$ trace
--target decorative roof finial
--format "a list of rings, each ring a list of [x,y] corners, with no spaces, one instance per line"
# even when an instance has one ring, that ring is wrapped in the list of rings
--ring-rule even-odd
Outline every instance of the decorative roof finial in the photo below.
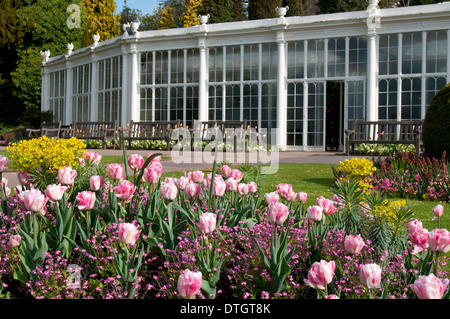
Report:
[[[276,7],[276,9],[275,9],[279,17],[284,17],[289,9],[289,6],[285,6],[287,7]]]
[[[99,33],[97,33],[93,35],[93,40],[94,42],[92,47],[90,48],[94,48],[97,47],[98,43],[100,39],[100,37]]]
[[[66,57],[70,56],[72,53],[74,47],[73,43],[68,43],[67,45],[68,51],[66,55]]]
[[[210,17],[210,15],[208,14],[206,15],[199,15],[198,17],[200,21],[201,25],[205,25],[208,21]]]
[[[130,26],[130,24],[128,21],[126,24],[125,22],[122,26],[122,27],[124,33],[123,34],[124,36],[128,36],[129,35],[127,30]]]
[[[46,63],[48,60],[50,56],[50,51],[48,50],[44,50],[46,51],[40,51],[40,53],[43,58],[42,63]]]

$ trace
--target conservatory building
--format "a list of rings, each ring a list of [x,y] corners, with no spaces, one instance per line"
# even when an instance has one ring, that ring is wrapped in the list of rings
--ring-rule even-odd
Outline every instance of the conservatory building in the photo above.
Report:
[[[249,126],[260,132],[276,131],[273,143],[283,150],[325,151],[343,149],[345,129],[350,128],[354,119],[379,120],[423,120],[429,102],[436,92],[450,81],[450,2],[429,5],[384,9],[379,9],[376,0],[370,0],[366,11],[294,17],[285,17],[283,11],[289,8],[278,8],[278,18],[227,23],[207,24],[207,16],[201,16],[202,24],[193,27],[139,32],[138,23],[133,23],[118,37],[104,41],[95,37],[92,46],[73,51],[69,49],[66,54],[52,57],[48,51],[43,52],[41,110],[51,110],[55,120],[69,126],[74,121],[117,121],[122,128],[132,121],[163,121],[180,119],[184,127],[190,127],[194,120],[246,121]]]

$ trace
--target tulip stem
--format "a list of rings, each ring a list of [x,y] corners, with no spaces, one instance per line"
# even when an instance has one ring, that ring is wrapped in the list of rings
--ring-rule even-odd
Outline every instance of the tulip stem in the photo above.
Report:
[[[90,236],[90,214],[89,210],[87,210],[85,215],[87,227],[87,235]]]
[[[439,252],[436,251],[435,260],[434,270],[434,274],[437,278],[438,276],[438,264]]]

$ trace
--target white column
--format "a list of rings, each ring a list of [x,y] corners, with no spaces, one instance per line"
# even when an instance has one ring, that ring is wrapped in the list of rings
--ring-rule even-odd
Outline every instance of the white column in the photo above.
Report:
[[[90,112],[89,121],[97,121],[98,119],[98,62],[97,57],[95,53],[93,53],[91,57],[92,64],[91,73],[91,105]]]
[[[50,86],[48,67],[47,69],[44,65],[41,70],[41,79],[42,77],[41,86],[41,111],[46,111],[50,109],[49,104],[49,98]]]
[[[135,121],[139,121],[139,91],[138,93],[139,85],[139,81],[140,77],[139,77],[138,54],[136,44],[132,44],[130,52],[131,54],[131,63],[130,72],[131,70],[130,79],[130,91],[131,104],[130,102],[131,108],[131,120]]]
[[[376,40],[376,34],[369,34],[368,39],[368,51],[367,74],[367,121],[376,121],[378,118],[378,86],[377,81],[378,67],[377,63]]]
[[[367,50],[368,54],[367,69],[367,120],[372,121],[378,120],[378,84],[377,80],[378,76],[378,63],[376,39],[377,37],[376,29],[380,27],[378,0],[369,1],[367,24],[368,30],[368,37]]]
[[[72,122],[72,110],[73,102],[72,104],[73,86],[73,70],[72,63],[70,62],[66,62],[67,71],[66,72],[66,105],[65,103],[66,110],[65,114],[64,125],[70,125]]]
[[[284,35],[284,31],[278,31],[277,35],[278,53],[278,60],[277,83],[277,126],[276,145],[278,149],[286,149],[286,135],[287,113],[286,109],[287,98],[286,79],[287,75],[286,62],[286,45]]]
[[[208,121],[208,102],[207,75],[208,71],[207,68],[206,45],[206,41],[205,37],[201,37],[198,42],[200,51],[199,54],[200,63],[199,68],[199,117],[198,121]]]
[[[129,91],[129,74],[128,70],[129,64],[128,54],[126,46],[124,46],[126,45],[122,46],[122,106],[121,104],[122,110],[121,109],[122,115],[122,120],[121,127],[125,127],[127,123],[129,123],[128,111],[129,99],[128,93]]]

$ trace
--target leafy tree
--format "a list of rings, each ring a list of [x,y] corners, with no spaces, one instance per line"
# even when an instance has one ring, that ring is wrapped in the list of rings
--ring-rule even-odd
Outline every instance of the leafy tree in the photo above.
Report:
[[[423,5],[432,4],[449,1],[450,0],[401,0],[398,5],[402,7],[404,6],[408,6]]]
[[[0,47],[8,47],[6,48],[16,47],[20,44],[25,34],[26,27],[22,21],[17,17],[16,10],[20,8],[21,2],[20,0],[4,0],[0,2]]]
[[[171,6],[169,5],[167,5],[164,9],[162,13],[162,17],[158,29],[166,29],[175,28],[176,26],[173,15]]]
[[[286,16],[303,16],[304,14],[303,8],[303,4],[302,0],[283,0],[283,6],[287,7],[288,5],[289,9],[287,12]]]
[[[199,13],[199,11],[198,10],[202,3],[202,0],[186,0],[186,11],[182,14],[181,19],[181,27],[188,27],[198,25],[200,24],[200,21],[198,17]]]
[[[4,0],[0,2],[0,108],[3,112],[0,120],[0,124],[15,125],[14,121],[18,111],[21,112],[23,107],[21,105],[19,100],[10,95],[14,88],[10,73],[15,69],[17,58],[17,51],[25,36],[27,29],[27,24],[17,17],[17,11],[22,5],[20,0]]]
[[[181,17],[186,10],[186,0],[164,0],[160,2],[160,6],[161,5],[163,9],[169,5],[172,11],[172,16],[176,27],[180,27],[181,25]]]
[[[281,7],[283,3],[282,4],[282,0],[248,0],[248,17],[250,20],[261,19],[267,19],[276,17],[276,7]]]
[[[101,41],[107,40],[116,37],[120,34],[120,28],[119,23],[120,15],[115,15],[116,5],[114,0],[102,0],[98,1],[90,0],[84,0],[87,16],[87,25],[83,37],[83,46],[88,46],[92,44],[93,40],[93,35],[99,33]]]
[[[119,21],[120,25],[126,24],[126,23],[130,22],[141,21],[142,17],[142,11],[138,9],[133,9],[129,7],[126,0],[124,2],[123,8],[120,14],[120,18]]]
[[[319,13],[335,13],[342,12],[361,11],[366,10],[368,6],[368,2],[365,0],[319,0],[317,4],[319,9]],[[377,4],[381,8],[385,8],[392,7],[396,3],[392,0],[382,0]]]
[[[233,8],[234,16],[235,17],[234,21],[242,21],[247,20],[247,10],[245,4],[244,6],[244,1],[240,0],[232,0],[233,4]]]
[[[162,14],[164,9],[160,4],[155,10],[154,8],[153,14],[146,14],[142,16],[141,17],[139,30],[143,31],[148,30],[156,30],[159,28],[160,22],[162,18]]]
[[[73,43],[75,48],[81,47],[81,39],[83,34],[85,23],[83,22],[84,12],[84,3],[79,1],[80,14],[81,22],[80,27],[70,28],[67,22],[72,12],[67,12],[67,8],[73,2],[68,0],[37,0],[32,2],[28,2],[16,10],[17,18],[28,26],[23,40],[17,48],[16,61],[14,68],[10,73],[11,77],[11,86],[10,97],[20,101],[20,107],[17,109],[24,112],[22,115],[30,119],[30,115],[39,116],[40,99],[41,83],[41,70],[39,66],[41,59],[40,51],[49,50],[52,56],[62,54],[67,52],[67,43]],[[15,116],[17,119],[17,112]]]
[[[245,14],[245,9],[243,5],[242,1],[236,0],[203,0],[201,8],[199,9],[199,13],[204,15],[209,14],[210,16],[209,23],[221,23],[226,22],[241,21],[246,19]]]

